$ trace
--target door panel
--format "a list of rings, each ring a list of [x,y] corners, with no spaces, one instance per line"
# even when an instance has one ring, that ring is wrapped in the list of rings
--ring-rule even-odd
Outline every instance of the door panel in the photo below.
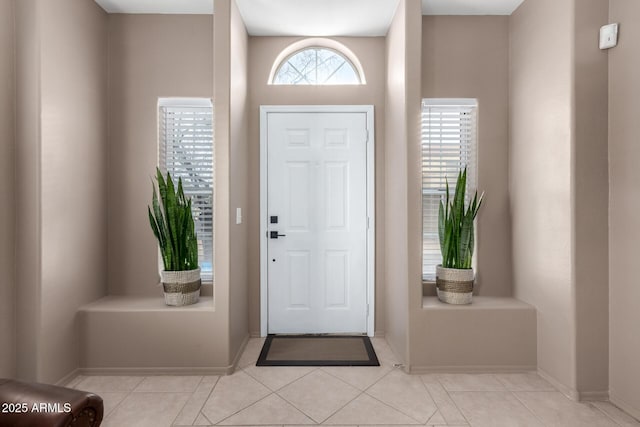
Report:
[[[365,113],[268,113],[267,118],[267,202],[268,216],[278,216],[278,224],[269,223],[268,232],[277,231],[280,237],[268,239],[268,333],[366,333],[367,307],[367,168],[367,118]]]

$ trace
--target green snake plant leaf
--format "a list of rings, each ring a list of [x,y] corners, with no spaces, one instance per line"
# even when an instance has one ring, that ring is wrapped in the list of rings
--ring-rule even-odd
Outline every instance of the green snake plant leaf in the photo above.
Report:
[[[147,208],[151,228],[158,242],[164,265],[165,270],[173,271],[190,270],[198,267],[198,242],[191,207],[191,199],[185,196],[181,178],[179,179],[176,187],[169,173],[165,179],[157,167],[156,176],[158,191],[153,185],[152,206]]]
[[[443,267],[465,269],[471,268],[475,241],[474,232],[474,221],[484,198],[484,192],[479,198],[476,190],[471,201],[465,207],[465,199],[467,183],[467,169],[465,168],[458,173],[454,195],[450,199],[448,181],[446,181],[446,190],[445,201],[440,203],[438,221],[438,232],[443,262]]]

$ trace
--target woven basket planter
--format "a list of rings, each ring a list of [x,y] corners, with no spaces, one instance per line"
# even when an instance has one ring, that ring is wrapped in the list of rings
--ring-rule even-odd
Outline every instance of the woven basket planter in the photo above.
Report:
[[[436,268],[436,286],[438,298],[443,302],[450,304],[470,304],[472,301],[472,297],[474,278],[474,274],[473,269],[463,269],[443,268],[440,264]]]
[[[200,268],[194,270],[180,271],[161,271],[161,279],[164,290],[164,297],[166,305],[173,306],[183,306],[197,303],[199,299],[201,284]]]

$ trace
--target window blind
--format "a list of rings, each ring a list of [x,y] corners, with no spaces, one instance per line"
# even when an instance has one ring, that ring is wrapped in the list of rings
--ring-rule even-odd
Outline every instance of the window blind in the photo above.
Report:
[[[214,177],[213,110],[211,100],[205,99],[161,99],[159,103],[159,164],[163,173],[170,172],[175,184],[181,178],[185,195],[192,199],[192,211],[198,240],[201,277],[203,281],[213,281],[213,253]]]
[[[442,262],[438,233],[438,214],[440,200],[443,200],[446,190],[446,181],[448,180],[451,197],[455,189],[458,172],[467,166],[467,197],[475,191],[477,178],[477,99],[424,99],[422,103],[421,134],[422,171],[422,278],[426,281],[435,281],[436,266]]]

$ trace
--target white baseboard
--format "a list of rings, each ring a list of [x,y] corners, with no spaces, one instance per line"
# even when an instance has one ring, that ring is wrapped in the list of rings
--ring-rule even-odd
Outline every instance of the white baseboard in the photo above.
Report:
[[[245,350],[246,347],[251,336],[249,334],[247,335],[246,335],[243,341],[232,362],[231,367],[232,369],[230,373],[231,375],[236,370],[240,359]]]
[[[113,375],[136,376],[172,375],[230,375],[233,371],[233,365],[226,367],[155,367],[105,368],[81,368],[77,370],[79,375],[102,375],[106,376]]]
[[[74,369],[73,371],[66,375],[54,384],[60,386],[66,386],[66,385],[71,383],[79,374],[80,376],[79,369]]]
[[[588,392],[579,392],[579,401],[609,401],[609,391],[590,391]]]
[[[634,406],[625,400],[616,395],[614,390],[610,390],[609,395],[611,403],[612,403],[636,419],[640,421],[640,408]]]
[[[410,366],[407,371],[412,374],[448,373],[506,373],[529,372],[536,372],[536,366],[526,365],[471,365],[467,366]]]
[[[563,394],[569,398],[575,401],[580,401],[580,396],[578,391],[572,388],[567,386],[560,382],[540,368],[538,368],[537,371],[540,376],[544,379],[550,383]]]
[[[609,391],[582,391],[582,392],[567,386],[557,380],[542,369],[538,368],[538,374],[544,379],[550,383],[563,394],[574,401],[609,401]]]

